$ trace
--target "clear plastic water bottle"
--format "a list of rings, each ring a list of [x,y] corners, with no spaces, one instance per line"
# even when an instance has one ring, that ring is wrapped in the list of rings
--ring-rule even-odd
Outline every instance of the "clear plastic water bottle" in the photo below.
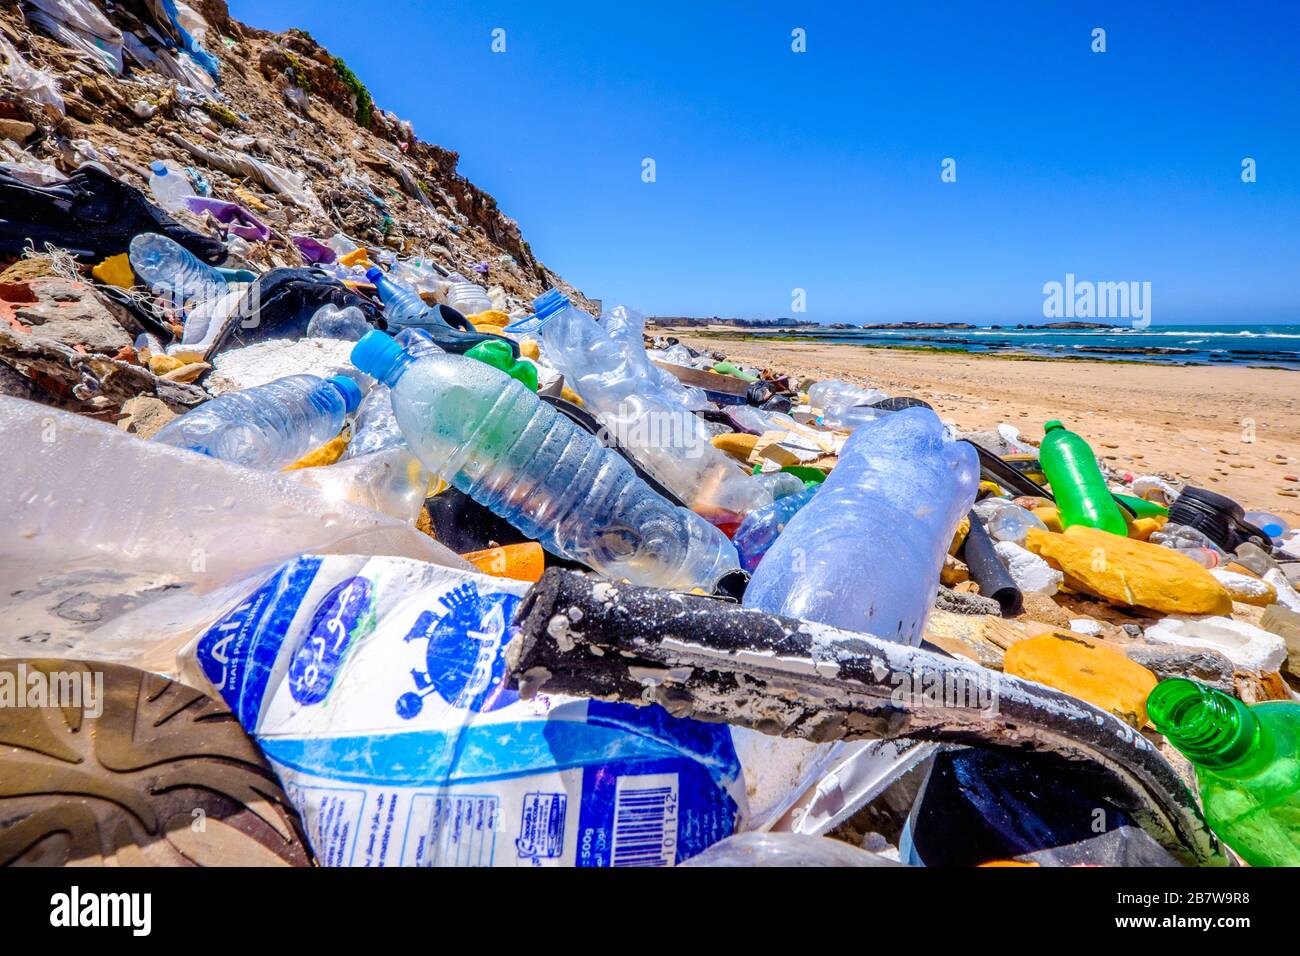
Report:
[[[950,439],[936,413],[917,406],[899,411],[857,430],[844,445],[837,464],[811,501],[790,520],[757,568],[743,600],[746,607],[824,623],[905,644],[917,645],[935,598],[944,557],[960,519],[971,509],[979,483],[979,459],[972,445]]]
[[[216,299],[229,291],[226,280],[218,271],[202,262],[187,250],[168,237],[153,233],[142,233],[133,238],[129,247],[129,260],[136,275],[157,294],[169,297],[178,311]]]
[[[375,286],[384,305],[384,315],[390,328],[397,329],[410,327],[437,328],[449,328],[436,309],[426,304],[418,294],[394,282],[379,268],[370,268],[366,274],[366,279]]]
[[[373,331],[352,350],[353,365],[391,389],[394,413],[410,447],[426,467],[558,555],[580,561],[606,575],[646,586],[712,589],[722,577],[739,568],[735,549],[721,532],[693,512],[674,506],[652,491],[619,456],[502,371],[468,357],[433,353],[414,358],[389,336]]]
[[[771,494],[711,442],[711,434],[702,421],[662,388],[658,377],[625,360],[623,351],[592,316],[574,307],[566,296],[553,289],[533,301],[534,316],[507,329],[537,335],[547,361],[564,375],[566,381],[582,398],[586,407],[649,472],[697,511],[729,513],[715,523],[738,522],[744,515],[771,502]]]
[[[341,309],[332,304],[325,304],[314,314],[306,329],[306,338],[324,338],[349,341],[358,341],[372,329],[363,312],[354,305]]]
[[[405,444],[405,440],[394,415],[390,388],[380,383],[373,386],[359,406],[352,428],[352,437],[341,459],[348,460]]]
[[[789,522],[813,497],[821,485],[814,485],[795,494],[779,498],[771,504],[749,514],[742,523],[732,539],[739,555],[742,569],[752,573]]]
[[[184,171],[176,164],[166,161],[154,161],[150,165],[149,187],[159,206],[168,212],[172,213],[188,209],[184,198],[194,195],[194,191]]]
[[[446,293],[447,304],[456,309],[463,315],[471,316],[493,309],[493,304],[491,299],[482,287],[469,281],[458,275],[453,275],[451,283]]]
[[[348,414],[357,409],[362,397],[361,389],[353,379],[341,375],[323,379],[313,375],[294,375],[242,391],[226,393],[170,422],[152,440],[256,469],[269,470],[284,467],[338,435]]]

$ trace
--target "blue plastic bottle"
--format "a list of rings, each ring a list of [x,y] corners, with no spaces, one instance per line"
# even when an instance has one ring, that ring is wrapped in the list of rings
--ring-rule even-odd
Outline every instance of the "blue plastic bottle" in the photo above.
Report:
[[[152,440],[252,468],[266,470],[284,467],[338,435],[348,414],[355,410],[363,397],[360,387],[346,375],[323,379],[310,374],[282,378],[261,386],[225,394],[176,419],[160,430]]]
[[[712,589],[721,578],[739,568],[735,549],[721,532],[693,512],[673,505],[651,490],[622,458],[501,370],[465,356],[434,353],[414,357],[384,333],[371,332],[352,350],[353,365],[390,388],[393,410],[408,444],[426,467],[558,555],[580,561],[602,573],[647,586]]]
[[[740,558],[742,569],[751,573],[758,567],[759,563],[793,516],[809,502],[821,485],[814,485],[796,493],[779,498],[771,504],[750,513],[741,524],[732,539]]]

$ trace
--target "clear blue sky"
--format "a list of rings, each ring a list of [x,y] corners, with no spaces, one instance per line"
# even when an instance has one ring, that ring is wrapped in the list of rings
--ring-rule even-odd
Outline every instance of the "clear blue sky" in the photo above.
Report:
[[[790,316],[792,289],[805,288],[808,320],[1042,322],[1043,284],[1071,274],[1095,281],[1150,281],[1156,322],[1300,322],[1300,3],[934,3],[537,3],[302,0],[231,0],[232,13],[248,24],[275,31],[300,26],[347,61],[383,107],[412,122],[421,138],[459,151],[461,172],[497,198],[544,262],[590,295],[657,315]],[[1257,160],[1257,183],[1240,180],[1245,156]],[[791,30],[806,29],[807,53],[792,52]],[[956,159],[957,182],[941,183],[941,162]],[[1090,51],[1094,27],[1106,29],[1106,53]],[[506,53],[491,52],[493,28],[506,30]],[[642,182],[644,157],[655,159],[657,182]]]

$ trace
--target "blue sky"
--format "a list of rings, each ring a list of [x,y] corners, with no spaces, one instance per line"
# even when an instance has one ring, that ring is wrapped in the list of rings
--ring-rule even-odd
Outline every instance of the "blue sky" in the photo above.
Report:
[[[460,169],[517,219],[538,258],[590,295],[660,315],[791,316],[793,289],[805,289],[806,319],[822,322],[927,321],[1042,322],[1043,285],[1072,273],[1080,280],[1150,282],[1155,322],[1300,322],[1300,4],[1122,3],[695,3],[533,3],[301,0],[231,0],[231,13],[249,25],[274,30],[301,27],[347,61],[381,105],[413,123],[420,137],[460,152]],[[1242,159],[1256,160],[1257,182],[1242,183]],[[1106,53],[1092,53],[1092,30],[1106,29]],[[943,159],[956,160],[956,183],[941,182]],[[505,29],[506,53],[491,52],[493,29]],[[806,30],[806,53],[791,51],[794,28]],[[641,178],[646,157],[654,159],[656,182]]]

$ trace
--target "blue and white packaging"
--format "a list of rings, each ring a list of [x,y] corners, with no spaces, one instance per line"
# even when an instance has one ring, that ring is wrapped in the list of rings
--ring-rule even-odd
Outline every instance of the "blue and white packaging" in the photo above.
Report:
[[[319,862],[326,866],[574,866],[675,865],[734,832],[744,806],[744,785],[727,726],[673,718],[661,709],[542,695],[526,703],[506,686],[504,657],[512,616],[528,584],[405,559],[356,556],[304,556],[281,567],[202,635],[190,649],[191,662],[255,737],[300,813]]]

